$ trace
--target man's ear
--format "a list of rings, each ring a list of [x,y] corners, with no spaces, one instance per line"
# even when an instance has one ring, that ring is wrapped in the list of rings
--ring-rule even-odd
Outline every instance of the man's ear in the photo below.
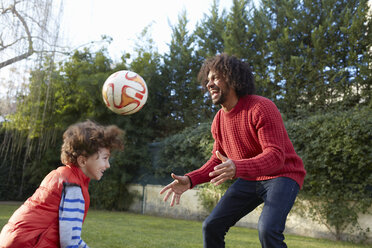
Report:
[[[78,155],[77,162],[78,166],[82,168],[86,166],[86,162],[87,160],[85,156],[80,155],[79,157]]]

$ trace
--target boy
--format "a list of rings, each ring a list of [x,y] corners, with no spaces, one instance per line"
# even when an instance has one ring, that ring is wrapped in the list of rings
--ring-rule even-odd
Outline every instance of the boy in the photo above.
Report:
[[[21,207],[16,210],[2,230],[0,237],[0,247],[20,247],[25,248],[30,247],[47,248],[60,247],[88,247],[81,238],[82,224],[86,216],[89,207],[90,199],[88,189],[89,179],[100,180],[103,175],[104,171],[110,167],[109,161],[110,151],[114,149],[123,150],[123,131],[115,126],[109,126],[105,127],[88,120],[83,122],[72,125],[67,129],[63,135],[63,143],[61,153],[61,160],[64,165],[49,173],[44,179],[39,187],[31,197],[25,201]]]

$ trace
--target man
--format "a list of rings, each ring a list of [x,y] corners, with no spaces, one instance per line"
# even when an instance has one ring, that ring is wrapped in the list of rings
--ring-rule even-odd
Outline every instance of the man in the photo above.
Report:
[[[281,115],[273,102],[266,98],[253,94],[255,89],[253,76],[248,64],[232,56],[221,54],[205,61],[199,73],[198,77],[209,92],[213,103],[221,106],[213,121],[211,129],[214,140],[212,156],[202,167],[183,176],[171,175],[174,181],[161,190],[161,194],[168,191],[164,198],[164,202],[172,195],[171,206],[179,203],[182,193],[202,183],[209,182],[218,185],[230,179],[238,178],[229,188],[203,224],[203,231],[204,247],[216,248],[225,246],[224,237],[231,226],[262,203],[264,206],[258,224],[259,238],[263,248],[286,247],[283,233],[287,216],[293,205],[298,192],[303,183],[306,172],[301,159],[296,153],[286,131]]]

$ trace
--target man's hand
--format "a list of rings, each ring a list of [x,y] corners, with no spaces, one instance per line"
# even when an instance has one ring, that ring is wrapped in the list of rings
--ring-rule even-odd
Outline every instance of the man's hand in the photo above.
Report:
[[[216,157],[222,161],[222,163],[214,167],[214,171],[209,173],[210,178],[211,177],[215,177],[209,182],[216,184],[214,185],[217,186],[229,179],[233,179],[235,176],[236,171],[236,167],[233,161],[228,158],[224,156],[218,151],[216,151]]]
[[[171,175],[174,180],[174,181],[163,188],[160,192],[160,194],[162,194],[168,190],[169,190],[165,196],[163,200],[167,201],[171,194],[173,193],[172,199],[170,205],[172,208],[174,205],[174,203],[179,204],[181,195],[190,188],[191,185],[190,180],[187,176],[178,176],[172,173]]]

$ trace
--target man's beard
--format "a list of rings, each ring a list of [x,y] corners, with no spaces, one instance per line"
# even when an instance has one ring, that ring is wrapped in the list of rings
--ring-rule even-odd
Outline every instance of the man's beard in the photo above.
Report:
[[[217,87],[212,90],[218,90],[219,97],[214,99],[213,99],[211,94],[212,101],[214,105],[220,105],[224,103],[227,99],[226,99],[229,92],[229,88],[228,88],[224,91],[222,91],[220,87],[214,86]]]

